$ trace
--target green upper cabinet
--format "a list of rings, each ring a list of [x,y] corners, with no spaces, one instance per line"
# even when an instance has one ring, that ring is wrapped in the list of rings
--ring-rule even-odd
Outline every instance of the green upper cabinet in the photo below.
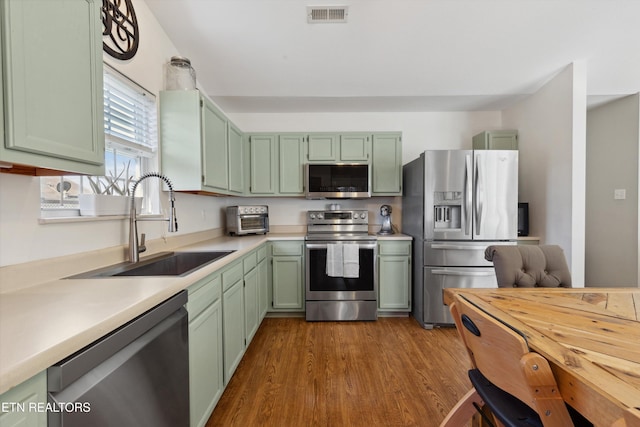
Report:
[[[371,149],[371,134],[346,134],[340,136],[340,156],[339,160],[342,161],[368,162],[370,157]]]
[[[204,186],[223,191],[228,190],[229,186],[229,176],[228,159],[229,153],[228,146],[227,123],[225,116],[207,99],[202,96],[202,147],[204,155],[203,170],[204,168],[203,182]]]
[[[391,196],[402,195],[402,141],[400,133],[377,133],[373,134],[372,153],[372,196]]]
[[[228,122],[228,174],[229,178],[228,187],[229,192],[239,194],[243,194],[244,190],[243,161],[243,134],[237,127],[230,122]]]
[[[307,138],[307,145],[308,161],[312,163],[333,162],[368,162],[370,157],[371,149],[371,133],[345,133],[343,134],[309,134]]]
[[[473,137],[472,142],[473,149],[482,149],[505,150],[518,150],[518,134],[517,130],[496,130],[494,131],[486,131],[476,135]]]
[[[104,175],[104,141],[102,79],[102,49],[101,0],[45,1],[2,0],[0,4],[2,69],[3,103],[1,110],[4,120],[4,142],[0,147],[0,161],[73,173]]]
[[[337,161],[339,157],[338,150],[338,144],[340,136],[337,134],[315,134],[307,136],[307,144],[308,162],[324,162]]]
[[[305,158],[304,145],[304,135],[280,135],[278,143],[279,157],[279,166],[278,170],[279,176],[279,192],[281,195],[294,196],[304,195],[304,175],[303,170]]]
[[[188,91],[160,91],[160,122],[162,171],[171,179],[176,190],[181,191],[229,194],[243,194],[244,185],[243,176],[243,136],[240,130],[230,122],[220,110],[197,90]]]
[[[251,135],[248,139],[249,146],[250,178],[249,194],[253,195],[273,195],[277,192],[276,184],[277,176],[276,135]]]
[[[253,134],[247,136],[247,156],[249,160],[245,167],[245,176],[249,184],[247,191],[249,195],[280,196],[299,196],[304,194],[303,179],[303,167],[305,160],[305,134],[268,134]]]

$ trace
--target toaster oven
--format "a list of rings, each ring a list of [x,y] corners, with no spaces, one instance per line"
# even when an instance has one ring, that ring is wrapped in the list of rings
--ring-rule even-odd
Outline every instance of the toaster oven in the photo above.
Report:
[[[269,230],[268,206],[260,205],[253,205],[249,206],[229,206],[226,208],[227,226],[227,234],[231,236],[237,235],[258,234],[266,234]]]

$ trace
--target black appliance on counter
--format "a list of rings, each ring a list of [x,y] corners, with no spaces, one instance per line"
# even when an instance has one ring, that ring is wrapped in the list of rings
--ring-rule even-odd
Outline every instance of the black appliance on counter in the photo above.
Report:
[[[529,236],[529,208],[528,203],[519,202],[518,205],[518,228],[517,230],[518,236]]]

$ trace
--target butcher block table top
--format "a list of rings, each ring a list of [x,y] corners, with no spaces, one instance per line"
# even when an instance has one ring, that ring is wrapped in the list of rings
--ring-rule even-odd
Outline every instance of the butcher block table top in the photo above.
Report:
[[[444,289],[445,304],[453,303],[456,295],[460,295],[500,320],[523,333],[527,338],[530,349],[544,356],[550,363],[564,400],[585,416],[597,426],[610,426],[623,416],[624,411],[632,408],[640,412],[640,288],[540,288],[522,289],[502,288],[498,289]]]

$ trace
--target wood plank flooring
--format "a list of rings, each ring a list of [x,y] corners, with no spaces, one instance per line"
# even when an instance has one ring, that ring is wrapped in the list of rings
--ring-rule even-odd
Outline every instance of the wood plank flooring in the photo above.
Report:
[[[206,426],[329,426],[333,427],[422,426],[437,426],[459,399],[471,387],[466,373],[469,365],[468,358],[454,328],[424,330],[413,318],[381,318],[375,322],[307,322],[301,318],[265,318]]]

